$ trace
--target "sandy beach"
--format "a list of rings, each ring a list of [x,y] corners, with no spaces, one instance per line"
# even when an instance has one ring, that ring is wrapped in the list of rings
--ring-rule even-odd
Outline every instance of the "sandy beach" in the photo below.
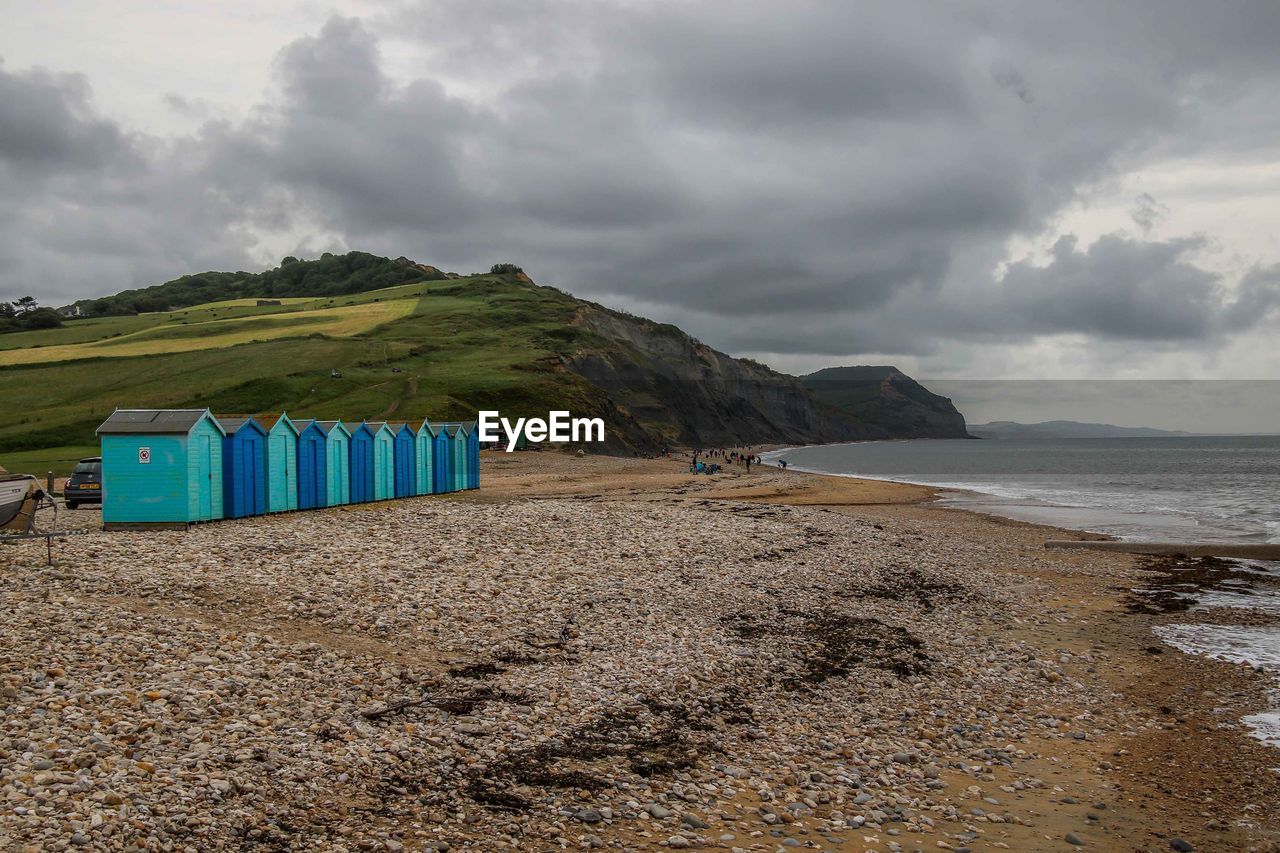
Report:
[[[1159,599],[1174,562],[1099,552],[1045,551],[1043,541],[1079,534],[931,506],[929,488],[756,468],[713,477],[689,475],[684,461],[484,453],[481,491],[209,524],[185,532],[99,533],[97,512],[67,514],[88,532],[57,545],[55,567],[45,567],[43,543],[0,548],[0,849],[558,850],[562,849],[875,850],[1280,850],[1280,752],[1249,737],[1239,718],[1266,707],[1269,679],[1248,667],[1182,654],[1160,643],[1151,628],[1178,619]]]

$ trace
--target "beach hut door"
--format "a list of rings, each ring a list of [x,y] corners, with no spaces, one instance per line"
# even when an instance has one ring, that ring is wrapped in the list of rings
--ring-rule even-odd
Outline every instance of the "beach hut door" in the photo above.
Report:
[[[209,435],[199,435],[198,440],[198,470],[197,475],[199,482],[195,483],[199,496],[199,519],[208,519],[212,517],[211,497],[212,491],[212,464],[211,441]]]
[[[256,503],[257,486],[256,477],[257,473],[252,454],[252,446],[249,441],[240,443],[241,458],[243,467],[244,501],[244,514],[255,514],[257,510]]]
[[[305,444],[305,449],[307,464],[308,476],[300,479],[304,493],[304,497],[302,501],[302,508],[316,508],[319,504],[318,496],[319,474],[321,468],[317,446],[318,442],[309,439]]]

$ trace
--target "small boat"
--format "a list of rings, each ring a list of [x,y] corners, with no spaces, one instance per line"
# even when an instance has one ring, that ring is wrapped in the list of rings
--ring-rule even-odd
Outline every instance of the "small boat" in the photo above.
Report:
[[[44,496],[39,480],[30,475],[8,474],[0,474],[0,529],[16,529],[24,532],[28,530],[36,508]]]

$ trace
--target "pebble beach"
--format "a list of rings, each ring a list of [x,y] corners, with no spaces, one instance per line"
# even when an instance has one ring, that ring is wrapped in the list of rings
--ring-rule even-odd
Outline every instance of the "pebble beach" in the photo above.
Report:
[[[43,542],[0,547],[0,848],[7,850],[590,850],[1280,850],[1280,753],[1248,737],[1238,717],[1264,705],[1267,682],[1247,667],[1178,654],[1152,632],[1167,616],[1133,607],[1128,592],[1159,573],[1145,557],[1042,549],[1044,539],[1075,534],[931,506],[929,489],[766,469],[695,478],[682,461],[484,453],[481,491],[214,523],[182,531],[101,533],[96,512],[67,513],[85,532],[55,545],[55,566],[45,566]]]

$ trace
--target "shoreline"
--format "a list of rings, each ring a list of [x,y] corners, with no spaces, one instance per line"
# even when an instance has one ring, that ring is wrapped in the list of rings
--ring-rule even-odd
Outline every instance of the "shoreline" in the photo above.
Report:
[[[1072,501],[1046,494],[1043,488],[1016,487],[1001,483],[941,482],[910,479],[906,477],[827,470],[790,464],[788,469],[816,475],[861,479],[928,487],[937,490],[940,501],[949,501],[970,512],[1014,519],[1082,533],[1108,540],[1229,544],[1280,545],[1274,522],[1263,522],[1263,529],[1250,531],[1232,530],[1223,526],[1223,517],[1178,508],[1143,506],[1109,506],[1105,503]],[[801,445],[772,448],[764,454],[767,462],[774,463],[787,451],[874,444],[895,444],[908,442],[953,441],[957,439],[887,439],[817,445]],[[1188,539],[1183,530],[1188,527],[1208,529]],[[1128,522],[1122,525],[1115,523],[1122,518]]]
[[[1247,668],[1162,649],[1151,627],[1178,621],[1177,613],[1136,611],[1128,588],[1158,586],[1165,564],[1117,554],[1044,551],[1042,542],[1061,529],[931,505],[932,488],[767,468],[691,477],[680,461],[488,453],[480,492],[208,525],[183,534],[91,534],[70,540],[47,571],[27,545],[0,551],[12,624],[4,628],[6,707],[0,838],[35,844],[46,830],[114,842],[160,837],[196,844],[289,841],[319,848],[512,849],[591,846],[773,850],[789,839],[831,850],[1071,849],[1068,833],[1096,849],[1167,850],[1175,837],[1202,849],[1274,850],[1280,827],[1280,756],[1248,737],[1236,718],[1265,706],[1266,680]],[[49,722],[50,702],[91,724],[87,730]],[[426,690],[456,703],[392,708]],[[124,647],[166,650],[163,658],[114,657]],[[83,800],[79,829],[58,808]],[[485,778],[522,798],[503,806]],[[209,750],[192,752],[187,730],[201,730]],[[180,800],[187,820],[169,820]]]

